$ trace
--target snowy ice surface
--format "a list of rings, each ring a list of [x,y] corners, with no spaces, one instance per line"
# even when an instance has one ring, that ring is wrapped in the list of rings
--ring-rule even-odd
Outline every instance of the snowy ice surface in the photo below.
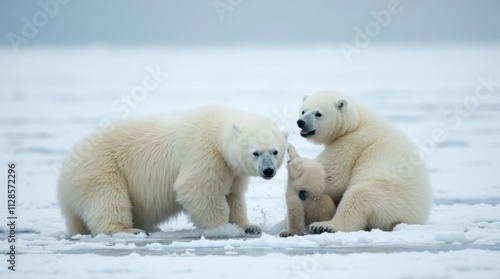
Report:
[[[3,167],[4,190],[0,190],[0,252],[4,254],[0,270],[0,278],[333,278],[500,278],[500,45],[370,46],[347,62],[337,45],[279,46],[124,48],[93,46],[82,48],[31,48],[16,54],[9,49],[0,49],[0,162]],[[322,149],[301,139],[294,124],[302,96],[322,90],[335,90],[353,96],[387,118],[405,132],[422,149],[430,171],[434,197],[434,205],[427,225],[400,225],[392,232],[379,231],[312,235],[282,239],[277,235],[285,226],[286,206],[284,198],[286,171],[283,167],[272,181],[253,178],[247,194],[249,220],[262,226],[264,233],[260,236],[247,236],[238,226],[226,225],[212,230],[196,229],[184,214],[161,225],[160,230],[149,235],[67,236],[56,198],[56,184],[59,165],[74,143],[106,121],[118,121],[155,115],[177,115],[205,105],[216,104],[269,116],[282,128],[290,131],[290,140],[304,156],[313,157]],[[9,252],[7,219],[6,172],[8,162],[16,162],[18,175],[16,214],[17,218],[16,272],[8,271],[5,253]],[[156,76],[157,86],[142,95],[132,96],[151,71],[169,72]],[[443,141],[432,140],[436,130],[445,134]]]

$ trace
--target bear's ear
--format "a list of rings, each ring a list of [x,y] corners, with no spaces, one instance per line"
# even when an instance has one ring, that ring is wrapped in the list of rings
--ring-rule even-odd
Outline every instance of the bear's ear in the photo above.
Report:
[[[303,102],[309,98],[307,97],[309,96],[305,95],[302,100]]]
[[[347,100],[343,99],[340,100],[335,103],[335,106],[338,108],[336,109],[342,110],[346,108],[348,103]]]
[[[239,136],[242,132],[243,130],[239,124],[235,123],[232,124],[233,133],[235,137],[239,137]]]

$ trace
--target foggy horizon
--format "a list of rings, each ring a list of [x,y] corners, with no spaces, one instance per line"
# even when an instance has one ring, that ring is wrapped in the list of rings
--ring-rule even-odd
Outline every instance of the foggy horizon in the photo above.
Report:
[[[251,1],[240,0],[190,1],[165,1],[151,0],[136,2],[112,0],[103,2],[95,1],[65,0],[14,1],[9,0],[0,2],[0,45],[11,45],[12,39],[22,46],[99,44],[122,45],[184,45],[223,44],[279,44],[354,43],[357,38],[362,41],[364,36],[370,38],[370,32],[376,35],[376,42],[391,43],[417,43],[500,42],[500,1],[494,1],[379,1],[365,1],[351,2],[322,0],[311,3],[304,1],[277,1],[267,2],[263,0]]]

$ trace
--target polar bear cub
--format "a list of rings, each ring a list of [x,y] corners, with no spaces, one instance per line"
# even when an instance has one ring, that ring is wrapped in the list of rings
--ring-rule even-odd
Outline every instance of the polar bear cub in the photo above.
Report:
[[[136,233],[153,229],[157,225],[175,216],[182,211],[186,211],[196,226],[210,229],[229,222],[239,226],[249,233],[259,233],[261,228],[248,222],[244,197],[249,176],[260,176],[265,179],[273,178],[281,164],[287,147],[285,135],[265,117],[217,107],[198,110],[185,116],[141,120],[125,122],[114,125],[104,131],[99,131],[78,143],[63,165],[58,183],[58,198],[70,234],[113,234],[119,232]]]
[[[304,98],[301,108],[301,115],[296,124],[301,128],[300,135],[313,143],[322,144],[324,149],[315,160],[323,166],[327,176],[325,190],[338,206],[336,214],[331,220],[311,224],[309,230],[318,233],[324,232],[368,230],[375,228],[383,230],[392,230],[394,226],[400,223],[417,224],[424,224],[428,217],[432,201],[428,172],[422,158],[418,158],[418,151],[406,136],[390,123],[357,102],[339,94],[326,92]]]
[[[288,182],[286,196],[288,215],[288,229],[281,232],[280,237],[286,237],[296,235],[302,235],[308,230],[306,229],[312,222],[326,221],[332,219],[335,213],[336,208],[330,196],[324,193],[326,175],[324,170],[320,163],[299,156],[293,145],[289,144],[288,151],[290,159],[287,166],[288,172]]]

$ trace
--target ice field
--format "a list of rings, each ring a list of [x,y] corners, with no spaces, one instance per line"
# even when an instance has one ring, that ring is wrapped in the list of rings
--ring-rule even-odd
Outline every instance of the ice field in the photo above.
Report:
[[[94,45],[75,48],[27,48],[17,54],[6,48],[0,50],[0,159],[3,179],[0,194],[0,226],[1,278],[346,278],[500,278],[500,45],[373,45],[346,59],[337,45],[297,46],[186,47],[124,48]],[[78,236],[68,237],[56,198],[56,184],[60,163],[78,140],[106,123],[150,116],[183,114],[202,106],[214,104],[265,115],[290,132],[289,140],[303,156],[314,157],[323,149],[300,138],[295,124],[302,96],[324,90],[335,90],[354,97],[388,119],[406,133],[420,149],[430,171],[434,200],[428,225],[400,225],[392,232],[377,231],[312,235],[282,239],[277,234],[285,228],[286,206],[285,200],[286,170],[283,165],[274,179],[253,178],[246,196],[250,222],[262,225],[262,236],[247,236],[237,227],[229,225],[210,230],[196,229],[185,215],[160,225],[161,230],[150,235]],[[16,272],[7,269],[10,250],[7,203],[7,164],[16,163]],[[435,141],[435,133],[444,134],[445,140]]]

